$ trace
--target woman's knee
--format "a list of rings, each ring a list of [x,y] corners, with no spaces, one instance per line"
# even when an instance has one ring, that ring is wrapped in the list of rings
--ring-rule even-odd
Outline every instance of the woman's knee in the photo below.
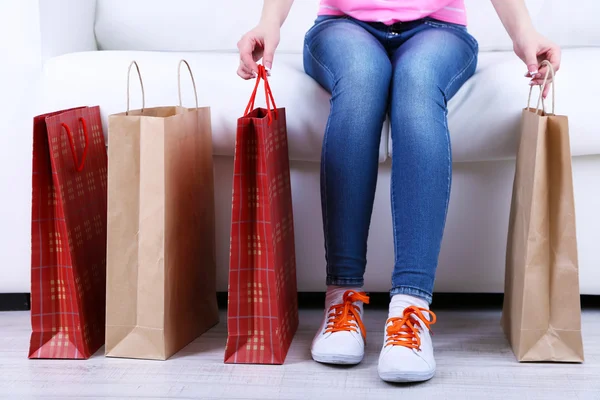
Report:
[[[405,62],[395,67],[394,74],[394,79],[392,87],[392,93],[395,98],[403,100],[403,103],[412,102],[444,101],[445,96],[444,89],[441,84],[438,73],[433,70],[427,69],[426,66],[411,62]]]
[[[339,72],[334,89],[334,94],[338,94],[352,97],[361,102],[377,102],[383,99],[387,99],[389,94],[392,72],[391,63],[387,60],[370,59],[368,57],[353,56],[348,59],[344,67]]]
[[[434,71],[429,71],[416,63],[406,62],[397,66],[394,72],[394,80],[392,84],[390,111],[392,127],[392,137],[395,147],[399,146],[404,150],[423,155],[439,154],[447,152],[449,147],[448,141],[446,117],[447,113],[447,106],[444,91]],[[393,152],[400,154],[402,150]]]

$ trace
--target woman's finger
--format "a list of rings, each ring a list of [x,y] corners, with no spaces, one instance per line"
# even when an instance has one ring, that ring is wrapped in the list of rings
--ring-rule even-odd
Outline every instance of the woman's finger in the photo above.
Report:
[[[556,72],[560,69],[561,59],[561,52],[560,48],[556,47],[551,49],[547,52],[545,54],[545,58],[553,67]]]
[[[537,78],[538,79],[532,79],[529,84],[533,86],[534,85],[542,85],[544,84],[544,80],[542,77],[541,79]],[[550,79],[549,77],[547,81],[547,85],[551,83],[552,81],[551,77]]]
[[[253,76],[250,74],[245,72],[240,68],[239,67],[237,73],[242,79],[247,80],[251,79]]]
[[[245,35],[238,44],[238,48],[240,53],[240,59],[243,64],[252,71],[258,72],[258,67],[253,57],[254,47],[255,49],[255,43],[253,39]]]
[[[545,99],[549,93],[549,92],[551,89],[551,85],[546,85],[542,94],[543,98]]]
[[[546,98],[548,94],[552,87],[551,83],[552,79],[550,78],[546,81],[546,85],[544,87],[542,95],[543,98]],[[530,81],[529,85],[534,86],[539,86],[541,87],[544,83],[544,79],[534,79]]]
[[[256,78],[257,76],[257,74],[256,73],[252,71],[252,69],[247,66],[241,61],[240,62],[240,68],[245,74],[249,74],[252,78]]]
[[[542,74],[542,70],[541,70],[534,73],[530,72],[529,71],[524,74],[524,77],[531,78],[538,78],[543,76]]]
[[[541,67],[538,74],[535,78],[542,79],[545,77],[548,72],[548,67],[545,65]],[[550,79],[550,76],[549,77]]]
[[[252,71],[241,62],[240,63],[240,64],[237,72],[240,77],[246,80],[247,80],[251,79],[255,77],[255,73]]]
[[[548,67],[544,65],[536,73],[532,75],[531,72],[527,72],[523,75],[526,77],[536,79],[543,79],[548,70]]]

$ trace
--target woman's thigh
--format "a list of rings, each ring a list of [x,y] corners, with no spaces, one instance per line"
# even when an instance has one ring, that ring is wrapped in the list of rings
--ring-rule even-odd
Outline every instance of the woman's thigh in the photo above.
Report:
[[[392,94],[397,101],[426,102],[433,98],[443,101],[444,105],[450,100],[475,71],[477,63],[478,47],[476,40],[463,28],[440,22],[424,22],[425,28],[420,30],[397,49],[392,55],[393,75]],[[402,107],[403,104],[392,104],[392,111],[395,105]]]
[[[339,94],[351,95],[350,97],[365,97],[365,101],[373,101],[372,96],[380,97],[384,92],[386,102],[391,76],[391,64],[388,54],[382,45],[373,35],[353,21],[344,17],[319,17],[314,25],[305,36],[304,61],[305,71],[322,86],[334,95]],[[341,90],[336,94],[336,88]]]

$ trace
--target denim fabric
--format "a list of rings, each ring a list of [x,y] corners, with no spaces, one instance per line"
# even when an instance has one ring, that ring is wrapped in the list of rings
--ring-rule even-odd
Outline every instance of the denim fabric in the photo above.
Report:
[[[321,165],[321,194],[327,268],[327,285],[362,286],[366,264],[367,242],[377,180],[380,137],[386,114],[390,117],[393,143],[391,195],[395,257],[391,294],[407,294],[420,297],[431,303],[433,287],[450,195],[452,165],[450,140],[447,124],[447,103],[474,72],[477,64],[478,44],[463,26],[427,19],[388,26],[381,23],[367,23],[347,17],[320,16],[305,37],[304,70],[331,94],[331,110],[324,137]]]

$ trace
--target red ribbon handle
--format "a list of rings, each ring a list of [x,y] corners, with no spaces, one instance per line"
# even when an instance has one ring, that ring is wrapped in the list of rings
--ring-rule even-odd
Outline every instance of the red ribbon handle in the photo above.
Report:
[[[84,118],[79,118],[79,122],[80,122],[83,128],[83,132],[85,139],[85,145],[81,161],[81,163],[79,163],[75,147],[74,137],[68,125],[64,123],[60,124],[65,130],[67,134],[69,141],[70,146],[73,159],[77,172],[81,172],[84,167],[88,152],[89,144],[89,137],[88,133],[87,124]]]
[[[271,124],[273,119],[272,112],[274,112],[276,120],[278,117],[278,113],[274,98],[269,84],[267,76],[268,76],[267,72],[263,65],[258,65],[258,75],[256,79],[256,83],[249,102],[244,113],[246,117],[254,108],[255,100],[257,95],[258,89],[261,79],[264,81],[265,94],[266,98],[267,110],[269,125]]]

